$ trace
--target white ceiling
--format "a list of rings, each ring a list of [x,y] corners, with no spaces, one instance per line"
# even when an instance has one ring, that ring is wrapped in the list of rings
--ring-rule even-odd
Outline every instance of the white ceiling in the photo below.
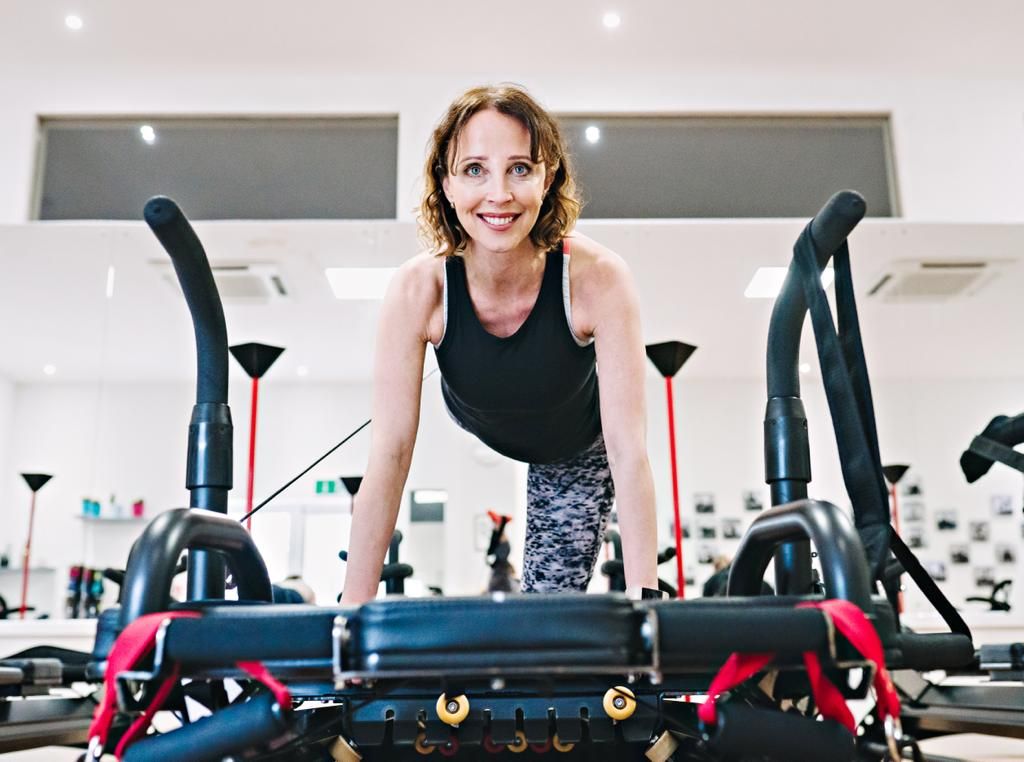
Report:
[[[511,69],[528,78],[551,71],[589,73],[604,72],[725,71],[752,61],[770,62],[773,67],[801,66],[914,70],[926,74],[986,72],[1004,77],[1019,62],[1020,4],[1014,0],[987,0],[983,3],[862,0],[855,5],[822,3],[818,0],[684,2],[665,0],[593,2],[589,0],[521,0],[510,8],[457,0],[356,2],[352,0],[293,0],[288,3],[265,0],[178,0],[171,6],[103,0],[0,0],[0,63],[20,67],[37,62],[78,74],[82,68],[120,73],[161,71],[171,79],[178,69],[200,69],[214,75],[269,69],[282,75],[322,66],[342,76],[404,72],[412,76],[451,73],[473,77]],[[601,26],[601,15],[612,8],[622,15],[622,26],[610,32]],[[81,15],[85,27],[71,38],[62,21],[68,12]]]
[[[194,339],[184,300],[151,263],[168,261],[155,238],[142,223],[35,223],[0,227],[0,260],[5,296],[0,301],[0,375],[30,384],[93,379],[128,381],[193,378]],[[875,377],[928,378],[1024,378],[1024,354],[1019,351],[1024,315],[1024,225],[937,224],[868,219],[853,233],[851,253],[870,370]],[[801,221],[598,221],[580,224],[580,229],[620,252],[630,264],[638,283],[646,341],[682,340],[700,347],[684,371],[694,378],[762,377],[771,301],[744,299],[743,290],[757,266],[786,264]],[[286,300],[261,306],[227,305],[226,314],[230,343],[257,341],[287,348],[266,378],[297,381],[297,366],[308,366],[308,381],[369,379],[378,303],[334,300],[323,272],[326,267],[398,265],[416,250],[415,228],[409,222],[212,222],[196,224],[197,231],[213,263],[275,262],[291,295]],[[1013,263],[977,294],[935,304],[884,304],[863,295],[890,262],[918,257],[931,260],[1002,259]],[[107,269],[115,266],[114,298],[106,299]],[[45,364],[55,364],[58,373],[48,378],[41,373]],[[812,354],[805,336],[806,358]]]

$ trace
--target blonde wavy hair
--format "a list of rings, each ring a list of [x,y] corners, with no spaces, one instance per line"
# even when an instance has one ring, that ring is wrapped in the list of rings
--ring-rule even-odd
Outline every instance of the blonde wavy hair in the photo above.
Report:
[[[447,204],[442,185],[444,179],[453,169],[452,162],[459,137],[471,117],[480,111],[492,109],[518,120],[529,131],[531,161],[544,161],[547,174],[551,181],[542,203],[538,218],[530,234],[532,243],[543,251],[553,249],[573,228],[580,214],[581,203],[567,150],[558,125],[554,118],[521,87],[509,84],[471,88],[453,102],[433,131],[424,170],[425,186],[418,213],[420,235],[424,243],[439,256],[457,254],[463,251],[469,240],[457,217],[456,211]]]

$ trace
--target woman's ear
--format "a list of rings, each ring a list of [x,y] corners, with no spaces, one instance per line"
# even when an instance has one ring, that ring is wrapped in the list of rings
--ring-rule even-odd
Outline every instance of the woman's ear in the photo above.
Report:
[[[446,174],[442,182],[442,189],[445,197],[445,201],[451,205],[453,205],[450,195],[450,188],[449,179]]]

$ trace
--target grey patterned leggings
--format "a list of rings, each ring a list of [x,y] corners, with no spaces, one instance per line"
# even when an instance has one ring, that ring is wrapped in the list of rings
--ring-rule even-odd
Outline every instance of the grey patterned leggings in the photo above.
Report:
[[[527,519],[522,578],[522,592],[552,592],[585,591],[593,573],[614,498],[614,489],[603,438],[600,434],[591,446],[572,458],[546,465],[530,464],[528,471],[527,498]]]

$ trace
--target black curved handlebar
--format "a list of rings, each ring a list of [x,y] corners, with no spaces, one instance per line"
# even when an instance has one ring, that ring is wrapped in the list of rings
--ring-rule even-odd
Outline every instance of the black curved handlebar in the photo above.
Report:
[[[728,595],[752,596],[760,593],[763,576],[776,548],[783,543],[810,539],[818,551],[827,597],[850,601],[866,612],[872,612],[870,576],[862,543],[850,518],[834,505],[822,501],[803,500],[770,509],[759,515],[745,534],[732,564],[727,587]]]
[[[227,496],[233,481],[232,471],[233,429],[228,401],[228,345],[223,308],[206,254],[195,232],[177,204],[169,198],[157,196],[146,202],[143,217],[170,256],[192,317],[197,351],[197,393],[189,428],[186,473],[186,486],[190,492],[190,506],[227,514]],[[219,559],[200,551],[190,555],[188,598],[201,599],[224,597],[224,568]]]
[[[784,284],[773,308],[769,329],[767,367],[768,397],[799,397],[799,347],[803,324],[807,310],[807,304],[795,261],[790,264]],[[818,264],[822,269],[866,213],[866,204],[863,197],[855,191],[845,190],[833,195],[807,225],[818,253]]]
[[[218,513],[194,509],[173,509],[160,515],[151,522],[133,546],[122,587],[122,603],[119,622],[119,630],[144,614],[166,610],[170,602],[169,590],[179,556],[185,549],[201,549],[219,552],[225,556],[238,586],[239,599],[272,602],[272,588],[266,567],[249,533],[236,521]]]
[[[206,254],[195,232],[176,203],[168,197],[155,196],[145,204],[143,217],[170,257],[190,311],[194,327],[198,359],[196,403],[226,403],[228,387],[228,345],[226,328],[222,305]]]

